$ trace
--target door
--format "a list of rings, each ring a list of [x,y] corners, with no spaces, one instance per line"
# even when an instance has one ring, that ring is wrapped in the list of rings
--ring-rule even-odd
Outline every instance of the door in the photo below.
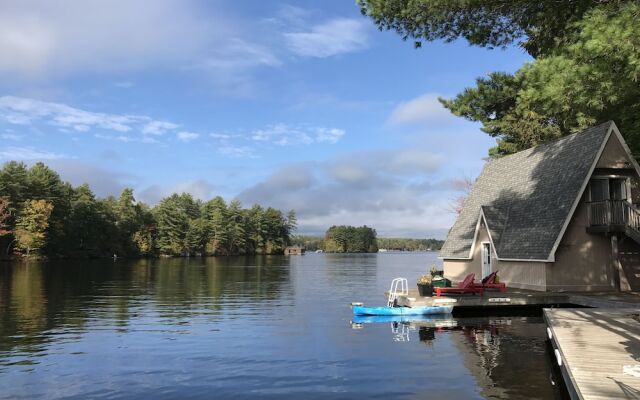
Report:
[[[489,242],[483,242],[482,245],[482,279],[490,274],[491,274],[491,243]]]

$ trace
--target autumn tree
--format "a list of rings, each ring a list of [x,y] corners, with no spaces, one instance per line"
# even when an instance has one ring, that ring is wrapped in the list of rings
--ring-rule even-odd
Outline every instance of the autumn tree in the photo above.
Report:
[[[9,200],[5,197],[0,197],[0,238],[9,235],[13,232],[11,228],[11,220],[12,218],[10,208],[10,204]]]
[[[16,242],[16,247],[25,253],[26,257],[32,255],[32,253],[39,254],[46,244],[47,238],[47,230],[49,227],[51,215],[54,207],[51,201],[45,200],[26,200],[20,215],[17,219],[15,232]]]

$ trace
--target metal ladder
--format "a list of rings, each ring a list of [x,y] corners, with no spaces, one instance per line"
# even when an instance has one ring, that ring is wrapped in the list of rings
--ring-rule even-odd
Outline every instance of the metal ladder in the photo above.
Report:
[[[406,278],[396,278],[392,280],[388,296],[388,300],[387,305],[389,307],[393,307],[399,295],[404,295],[404,296],[408,295],[408,283]]]

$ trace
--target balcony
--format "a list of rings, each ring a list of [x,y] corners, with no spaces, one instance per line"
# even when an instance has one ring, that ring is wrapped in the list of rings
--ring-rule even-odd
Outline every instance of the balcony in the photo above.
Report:
[[[626,200],[603,200],[588,203],[588,221],[587,232],[592,233],[623,233],[633,238],[640,238],[640,211],[634,206]]]

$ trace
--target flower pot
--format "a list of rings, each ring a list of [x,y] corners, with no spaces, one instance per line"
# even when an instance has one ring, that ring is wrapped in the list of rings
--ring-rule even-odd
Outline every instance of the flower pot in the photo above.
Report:
[[[433,291],[433,285],[431,284],[419,284],[417,285],[418,287],[419,295],[424,297],[425,296],[431,296]]]

